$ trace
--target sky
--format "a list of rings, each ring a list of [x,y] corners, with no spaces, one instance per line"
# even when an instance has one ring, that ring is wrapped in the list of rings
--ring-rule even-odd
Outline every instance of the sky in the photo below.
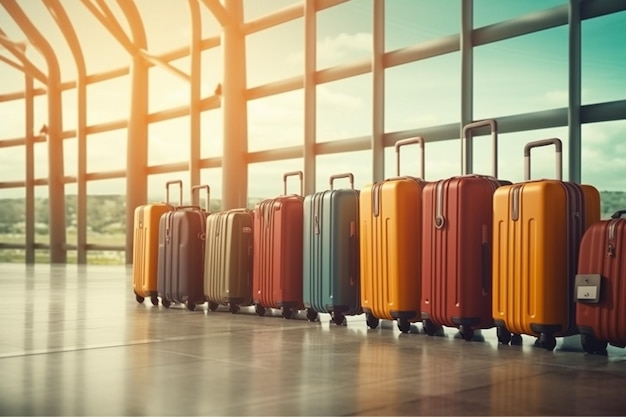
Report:
[[[561,27],[474,48],[474,119],[492,118],[567,106],[567,27]],[[389,132],[458,122],[460,115],[460,52],[388,69],[385,76],[385,130]],[[626,11],[583,22],[582,104],[626,99],[626,43],[617,40],[626,38]],[[372,0],[353,0],[317,14],[317,69],[356,61],[370,59]],[[371,73],[318,86],[316,134],[318,142],[370,135],[371,129]],[[460,22],[460,0],[395,0],[386,2],[385,50],[391,51],[459,32]],[[251,35],[247,41],[247,83],[251,87],[303,74],[303,23],[299,21]],[[583,125],[583,181],[603,190],[626,191],[626,121]],[[296,91],[249,102],[249,151],[300,144],[304,133],[303,91]],[[190,36],[188,2],[176,0],[139,0],[135,1],[144,21],[150,53],[157,55],[187,44]],[[129,56],[78,0],[63,1],[83,44],[88,74],[128,66]],[[185,118],[150,125],[149,132],[149,165],[187,160],[189,152],[189,120]],[[122,78],[88,87],[88,125],[129,118],[129,79]],[[567,127],[500,135],[499,178],[522,181],[524,142],[549,137],[560,137],[567,157]],[[567,3],[563,0],[474,0],[474,27],[479,27]],[[361,152],[317,157],[316,190],[327,189],[330,175],[348,171],[354,173],[356,189],[371,182],[371,152]],[[125,168],[125,129],[89,136],[88,172]],[[190,89],[185,81],[158,67],[150,70],[149,109],[150,113],[188,103]],[[283,172],[302,169],[302,159],[253,164],[249,168],[249,197],[271,197],[282,193]],[[63,81],[74,80],[76,73],[70,52],[41,0],[17,2],[56,48]],[[426,180],[433,180],[461,174],[459,140],[426,144]],[[219,156],[222,149],[221,110],[202,114],[202,158]],[[24,136],[23,102],[0,103],[0,140]],[[0,182],[24,179],[24,147],[0,148]],[[203,54],[201,96],[209,96],[223,75],[219,50]],[[246,21],[300,1],[284,0],[244,0]],[[0,61],[0,95],[23,90],[23,74]],[[533,178],[554,176],[552,151],[541,150],[534,154]],[[474,164],[477,173],[490,174],[489,142],[483,137],[476,139]],[[74,90],[63,94],[63,128],[67,131],[76,127],[76,98]],[[91,181],[87,191],[92,194],[125,193],[124,180]],[[11,40],[25,40],[25,36],[0,5],[0,27]],[[417,149],[405,148],[401,156],[401,174],[418,175]],[[164,182],[175,177],[187,178],[187,173],[150,176],[149,195],[161,198]],[[64,140],[66,175],[75,175],[77,164],[75,155],[76,139]],[[203,170],[202,182],[210,184],[213,196],[220,196],[222,177],[218,169]],[[218,26],[207,8],[200,4],[204,37],[218,35]],[[46,177],[47,163],[45,144],[36,145],[36,177]],[[385,150],[385,177],[393,176],[396,172],[394,149]],[[44,97],[36,101],[35,129],[47,120]],[[46,72],[45,60],[30,46],[26,54],[36,66]],[[0,198],[23,197],[23,189],[0,189]],[[171,63],[189,73],[188,59]],[[67,194],[75,193],[76,185],[67,185]],[[115,1],[106,1],[118,16]],[[0,56],[14,58],[4,49],[0,49]],[[36,192],[43,197],[48,192],[43,187]]]

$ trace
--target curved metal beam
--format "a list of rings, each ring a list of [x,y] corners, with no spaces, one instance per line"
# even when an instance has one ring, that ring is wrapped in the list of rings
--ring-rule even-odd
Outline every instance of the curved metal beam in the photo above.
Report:
[[[9,39],[4,32],[0,30],[0,43],[20,61],[22,62],[23,67],[16,66],[7,59],[5,62],[19,70],[45,84],[47,83],[47,76],[40,70],[28,59],[24,53],[26,45],[20,42],[16,42]]]

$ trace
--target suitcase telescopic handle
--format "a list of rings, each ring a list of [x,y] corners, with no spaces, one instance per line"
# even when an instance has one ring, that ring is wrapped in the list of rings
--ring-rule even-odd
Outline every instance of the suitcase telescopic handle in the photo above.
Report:
[[[179,187],[179,200],[178,205],[182,207],[183,201],[183,195],[182,197],[183,192],[182,188],[183,188],[182,180],[172,180],[166,182],[166,203],[170,205],[170,186],[174,185],[178,185]]]
[[[195,191],[201,192],[199,191],[205,188],[206,192],[206,199],[204,211],[205,210],[208,214],[209,212],[210,188],[209,185],[204,184],[206,185],[198,185],[192,186],[191,190],[191,194],[192,202],[193,202]]]
[[[332,175],[330,178],[330,188],[331,190],[335,189],[333,188],[334,180],[338,179],[347,178],[349,179],[351,189],[354,189],[354,177],[352,173],[343,173],[345,174],[340,174]]]
[[[473,172],[473,131],[480,128],[488,127],[490,130],[492,146],[492,174],[495,179],[498,175],[497,156],[498,158],[498,127],[496,119],[486,119],[484,120],[476,121],[468,124],[463,127],[463,140],[462,151],[464,155],[461,160],[462,169],[461,170],[463,175],[469,174]]]
[[[555,146],[556,162],[556,180],[562,180],[562,143],[560,139],[556,138],[550,138],[548,139],[539,140],[527,143],[524,148],[524,179],[528,181],[531,179],[531,149],[546,146],[553,145]]]
[[[291,171],[293,172],[288,172],[283,175],[284,192],[283,195],[287,195],[287,179],[290,177],[294,176],[298,176],[299,177],[300,187],[300,194],[298,195],[302,196],[303,194],[303,172],[301,171]]]
[[[400,174],[400,148],[406,145],[413,144],[419,144],[421,157],[420,158],[420,178],[425,179],[425,141],[423,137],[417,136],[418,137],[409,138],[400,140],[395,143],[396,163],[396,174],[399,178]]]

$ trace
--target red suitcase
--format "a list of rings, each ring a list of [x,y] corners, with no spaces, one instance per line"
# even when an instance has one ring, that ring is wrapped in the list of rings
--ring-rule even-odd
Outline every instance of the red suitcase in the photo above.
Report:
[[[289,319],[296,310],[303,310],[303,206],[302,185],[303,175],[301,171],[285,173],[283,177],[284,187],[284,195],[274,198],[265,200],[257,204],[254,209],[253,246],[253,301],[257,315],[264,316],[266,308],[282,309],[282,316]],[[287,179],[292,176],[298,176],[300,180],[300,195],[287,195]]]
[[[466,157],[471,158],[472,133],[476,128],[490,127],[493,146],[493,177],[472,174],[454,177],[425,184],[423,192],[422,248],[422,289],[421,314],[425,332],[432,336],[443,326],[458,328],[464,339],[470,341],[474,336],[474,330],[493,327],[491,304],[491,263],[492,241],[492,196],[497,187],[511,182],[497,180],[497,124],[495,120],[485,120],[472,123],[464,127]]]
[[[184,303],[189,310],[193,311],[197,305],[205,304],[204,287],[204,266],[206,219],[209,213],[209,196],[210,190],[208,185],[192,186],[192,197],[195,190],[206,189],[207,194],[205,210],[198,206],[181,206],[162,215],[159,224],[159,246],[157,276],[157,284],[158,294],[161,298],[163,306],[169,308],[171,302]]]
[[[581,334],[581,343],[586,353],[605,353],[607,344],[620,347],[626,347],[626,218],[620,217],[626,213],[626,209],[615,213],[610,220],[606,220],[594,223],[585,233],[580,245],[578,269],[575,283],[576,323]]]

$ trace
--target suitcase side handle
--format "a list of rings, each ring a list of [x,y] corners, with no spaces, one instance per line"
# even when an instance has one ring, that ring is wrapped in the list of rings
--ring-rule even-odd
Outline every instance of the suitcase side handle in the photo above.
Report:
[[[611,215],[612,220],[613,219],[618,219],[622,217],[622,216],[626,214],[626,210],[620,210]]]
[[[479,128],[489,127],[491,136],[492,148],[492,174],[494,178],[497,178],[498,172],[497,160],[498,152],[498,125],[496,119],[486,119],[484,120],[476,121],[468,124],[463,127],[463,138],[462,152],[464,155],[461,160],[462,170],[461,168],[462,174],[469,174],[473,172],[473,131]]]
[[[291,171],[293,172],[288,172],[283,175],[283,179],[284,189],[283,195],[287,195],[287,179],[290,177],[294,176],[298,176],[299,177],[300,187],[300,191],[299,195],[302,196],[303,194],[303,172],[301,171]]]
[[[179,187],[179,199],[178,206],[182,206],[183,202],[183,195],[182,197],[183,191],[183,187],[182,180],[172,180],[166,182],[166,203],[170,205],[170,186],[174,185],[178,185]]]
[[[192,204],[194,203],[193,202],[195,191],[199,191],[203,189],[207,190],[206,191],[206,199],[204,211],[205,210],[208,214],[209,212],[210,188],[209,185],[196,185],[191,187],[191,194]]]
[[[333,184],[336,179],[348,178],[350,183],[350,188],[354,190],[354,177],[352,173],[343,173],[345,174],[340,174],[332,175],[330,178],[330,189],[333,190]]]
[[[420,160],[420,178],[425,179],[425,155],[424,151],[425,145],[425,141],[423,137],[417,135],[417,137],[399,140],[395,143],[396,163],[396,175],[400,178],[400,148],[406,145],[413,144],[420,144],[420,151],[421,155]]]
[[[555,146],[556,162],[556,180],[562,180],[562,143],[560,139],[556,138],[550,138],[548,139],[539,140],[527,143],[524,148],[524,180],[530,180],[531,176],[531,149],[539,147],[553,145]]]

